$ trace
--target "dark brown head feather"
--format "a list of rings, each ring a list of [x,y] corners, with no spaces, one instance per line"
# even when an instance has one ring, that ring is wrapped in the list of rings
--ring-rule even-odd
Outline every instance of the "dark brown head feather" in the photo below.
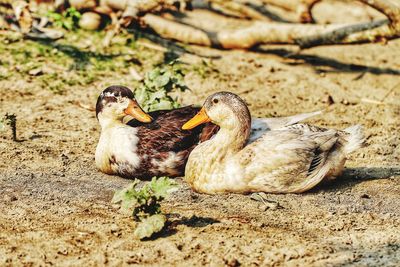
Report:
[[[111,102],[117,102],[117,97],[126,97],[130,99],[134,99],[134,95],[132,91],[128,88],[123,86],[113,85],[115,86],[110,86],[105,89],[99,96],[97,100],[96,107],[96,117],[98,117],[98,114],[103,110],[104,106]]]

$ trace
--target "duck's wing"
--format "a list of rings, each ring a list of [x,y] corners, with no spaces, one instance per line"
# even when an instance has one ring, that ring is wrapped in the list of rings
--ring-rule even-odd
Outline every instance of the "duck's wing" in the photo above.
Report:
[[[199,142],[201,138],[205,139],[211,137],[214,127],[213,125],[201,125],[191,130],[181,130],[182,125],[194,116],[200,109],[191,106],[170,110],[161,110],[148,113],[154,120],[150,123],[142,123],[135,120],[134,119],[127,124],[137,129],[137,139],[136,152],[141,159],[141,165],[136,171],[136,175],[143,177],[150,172],[156,175],[161,175],[178,176],[183,174],[185,164],[190,152]]]
[[[285,129],[268,132],[256,141],[245,147],[242,151],[237,154],[238,162],[242,167],[246,181],[252,191],[261,191],[273,193],[299,193],[310,189],[320,182],[330,170],[329,162],[327,160],[328,155],[338,138],[337,131],[333,130],[329,130],[321,132],[312,132],[304,133],[298,130]]]
[[[315,116],[323,113],[320,111],[315,111],[317,112],[305,113],[299,114],[287,117],[269,118],[252,118],[251,131],[249,142],[250,144],[259,138],[268,131],[273,130],[292,125],[294,125],[299,122]]]
[[[343,130],[336,130],[339,137],[338,142],[343,149],[343,156],[345,156],[364,146],[365,138],[363,131],[363,127],[358,124],[349,127]],[[297,130],[303,133],[314,132],[323,132],[329,129],[307,124],[295,124],[285,127],[285,129]]]
[[[199,108],[188,106],[186,107],[170,110],[163,110],[151,112],[149,114],[153,119],[152,123],[129,122],[129,124],[137,129],[137,134],[139,141],[138,145],[146,151],[152,150],[156,150],[160,152],[168,152],[173,151],[175,152],[187,149],[198,143],[201,132],[203,127],[197,127],[192,130],[181,130],[182,125],[196,114],[199,110]]]

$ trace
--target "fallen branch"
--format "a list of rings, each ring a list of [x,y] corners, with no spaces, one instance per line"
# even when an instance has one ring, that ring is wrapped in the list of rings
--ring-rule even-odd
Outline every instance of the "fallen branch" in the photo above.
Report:
[[[317,2],[321,1],[323,0],[261,0],[263,3],[272,5],[278,7],[287,11],[291,11],[296,13],[301,23],[311,23],[315,22],[313,17],[312,14],[312,9]]]
[[[294,44],[304,48],[323,45],[359,43],[383,41],[400,37],[400,5],[390,0],[357,0],[386,15],[387,20],[376,21],[356,24],[334,24],[328,25],[268,22],[261,13],[239,1],[207,0],[207,2],[219,5],[253,20],[251,25],[239,29],[211,32],[203,30],[191,25],[183,24],[153,14],[150,12],[161,12],[182,9],[176,6],[185,7],[191,0],[125,0],[121,1],[113,0],[103,0],[93,10],[97,12],[109,15],[112,19],[112,24],[109,28],[104,43],[107,47],[113,37],[119,32],[121,26],[127,26],[131,20],[138,20],[143,28],[148,27],[164,38],[171,39],[190,44],[219,47],[227,49],[247,49],[256,45],[281,43],[286,44]],[[303,10],[304,20],[313,21],[311,11],[313,6],[322,0],[263,0],[263,2],[273,2],[286,8],[293,8],[288,4],[298,3],[296,10]],[[30,28],[29,18],[25,15],[26,7],[26,2],[18,0],[19,6],[14,8],[21,24],[27,22],[23,28]]]
[[[340,44],[359,43],[365,43],[379,41],[384,41],[400,37],[400,6],[392,4],[390,1],[380,0],[357,0],[368,5],[387,16],[388,20],[384,20],[354,25],[351,25],[321,34],[316,34],[309,36],[302,37],[297,39],[296,42],[301,48],[308,48],[316,46]],[[321,0],[314,0],[314,3],[319,1]]]
[[[241,3],[235,1],[215,0],[208,0],[208,2],[212,9],[219,11],[222,13],[237,17],[238,18],[246,19],[250,19],[266,21],[270,21],[270,19],[262,14],[256,10]]]
[[[386,15],[389,20],[384,20],[358,24],[338,24],[326,25],[304,24],[274,23],[268,23],[261,21],[254,21],[252,25],[245,28],[234,30],[225,30],[218,32],[208,32],[185,25],[151,14],[144,15],[141,19],[143,23],[153,29],[156,33],[165,38],[173,39],[185,43],[207,46],[214,46],[229,49],[233,48],[246,49],[260,44],[281,43],[298,45],[302,48],[306,48],[320,45],[371,42],[396,38],[400,36],[400,8],[384,0],[358,0],[365,3]]]

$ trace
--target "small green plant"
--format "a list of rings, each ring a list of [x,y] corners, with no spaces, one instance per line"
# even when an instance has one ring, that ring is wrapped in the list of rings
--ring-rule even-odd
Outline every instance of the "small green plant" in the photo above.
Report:
[[[193,71],[199,75],[202,79],[204,79],[211,75],[212,73],[216,73],[220,72],[218,70],[212,62],[213,61],[207,61],[203,59],[202,59],[201,63],[197,64],[193,66]]]
[[[77,28],[81,15],[75,8],[71,7],[66,10],[62,13],[61,14],[53,11],[48,12],[47,15],[53,22],[53,24],[57,27],[64,28],[68,30],[73,30]]]
[[[135,179],[134,182],[127,187],[115,193],[111,203],[119,203],[124,211],[132,211],[133,219],[138,223],[134,233],[135,238],[140,239],[149,238],[155,233],[160,232],[164,227],[167,220],[166,216],[162,212],[160,202],[166,198],[171,192],[177,189],[177,184],[167,177],[161,177],[159,178],[153,177],[151,181],[146,183],[143,187],[138,188],[139,180]]]
[[[4,126],[5,124],[10,126],[10,127],[12,131],[12,135],[13,141],[17,141],[16,128],[16,120],[17,122],[16,115],[14,114],[5,113],[7,114],[2,118],[0,120],[0,130],[4,130],[5,127]]]
[[[135,91],[135,97],[143,109],[148,112],[156,110],[176,108],[180,106],[178,102],[169,95],[170,91],[177,90],[184,91],[188,89],[184,82],[184,72],[181,65],[175,61],[168,64],[158,67],[157,67],[146,74],[143,83]]]

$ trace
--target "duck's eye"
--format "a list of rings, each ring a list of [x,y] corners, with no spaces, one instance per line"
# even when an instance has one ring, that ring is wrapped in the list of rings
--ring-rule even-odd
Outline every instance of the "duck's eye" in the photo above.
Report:
[[[214,100],[213,98],[213,103],[216,104],[220,101],[219,100],[215,98]]]

